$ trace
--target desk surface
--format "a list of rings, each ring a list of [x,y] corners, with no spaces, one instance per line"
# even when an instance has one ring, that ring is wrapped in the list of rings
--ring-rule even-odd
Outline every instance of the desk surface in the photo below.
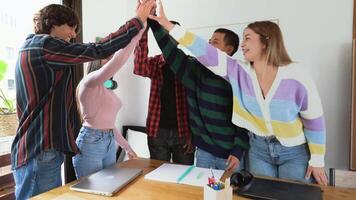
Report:
[[[163,162],[155,160],[143,159],[139,159],[135,160],[129,160],[118,164],[123,167],[142,168],[143,170],[143,174],[120,191],[113,197],[108,197],[91,194],[72,191],[68,188],[76,182],[69,183],[65,185],[34,197],[35,200],[45,200],[49,199],[62,200],[72,199],[71,200],[111,199],[130,200],[134,199],[141,200],[155,200],[159,199],[180,200],[186,200],[203,199],[203,188],[199,187],[180,184],[167,183],[145,180],[144,175],[161,165]],[[345,189],[326,186],[321,186],[323,193],[323,200],[351,200],[356,198],[356,190],[352,189]],[[247,199],[245,198],[234,195],[233,200]]]

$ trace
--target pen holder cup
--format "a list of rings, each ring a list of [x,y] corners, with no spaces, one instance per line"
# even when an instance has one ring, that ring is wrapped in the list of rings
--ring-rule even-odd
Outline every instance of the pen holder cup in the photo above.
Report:
[[[226,187],[222,188],[224,189],[214,189],[210,186],[208,185],[204,185],[204,200],[232,200],[232,197],[233,193],[232,188],[229,184],[225,184]],[[220,184],[222,184],[221,182]]]

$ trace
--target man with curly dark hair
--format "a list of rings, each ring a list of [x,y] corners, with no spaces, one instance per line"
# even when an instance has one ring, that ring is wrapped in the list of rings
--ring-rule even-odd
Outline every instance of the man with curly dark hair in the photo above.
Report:
[[[19,51],[15,72],[16,85],[17,113],[19,120],[19,126],[12,146],[11,159],[16,188],[15,194],[17,199],[27,199],[32,196],[45,192],[61,185],[61,165],[63,161],[63,153],[77,154],[79,150],[76,145],[74,127],[76,110],[74,101],[75,97],[74,93],[75,87],[73,79],[74,65],[107,57],[129,44],[134,36],[143,28],[149,13],[154,4],[154,0],[148,0],[138,4],[135,17],[128,21],[115,32],[109,35],[98,43],[81,44],[77,43],[70,43],[71,39],[76,37],[78,31],[79,19],[75,12],[66,6],[53,4],[47,6],[40,10],[34,17],[35,33],[28,36]]]

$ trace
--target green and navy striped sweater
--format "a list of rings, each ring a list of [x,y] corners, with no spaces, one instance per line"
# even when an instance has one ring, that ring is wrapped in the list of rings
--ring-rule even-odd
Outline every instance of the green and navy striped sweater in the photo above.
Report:
[[[177,79],[181,82],[186,89],[187,93],[190,125],[193,144],[199,148],[211,153],[215,156],[227,159],[230,154],[240,159],[245,151],[248,147],[248,139],[247,130],[237,127],[231,122],[232,112],[232,89],[228,82],[222,78],[214,74],[203,66],[199,61],[192,57],[187,55],[177,47],[177,42],[171,38],[167,32],[155,21],[148,20],[148,23],[161,50],[165,59],[175,74]]]

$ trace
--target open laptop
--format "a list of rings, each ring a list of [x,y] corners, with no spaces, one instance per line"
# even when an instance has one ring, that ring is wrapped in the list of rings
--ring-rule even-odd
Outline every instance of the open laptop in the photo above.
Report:
[[[119,167],[115,165],[105,168],[80,180],[77,184],[71,186],[70,189],[72,190],[96,194],[108,196],[112,196],[118,191],[137,177],[142,173],[142,169],[127,168]]]
[[[245,191],[239,192],[237,193],[241,196],[247,197],[252,199],[275,200],[285,200],[283,199],[290,200],[322,200],[322,192],[320,187],[310,185],[279,181],[273,180],[254,177],[253,181],[249,189]]]

